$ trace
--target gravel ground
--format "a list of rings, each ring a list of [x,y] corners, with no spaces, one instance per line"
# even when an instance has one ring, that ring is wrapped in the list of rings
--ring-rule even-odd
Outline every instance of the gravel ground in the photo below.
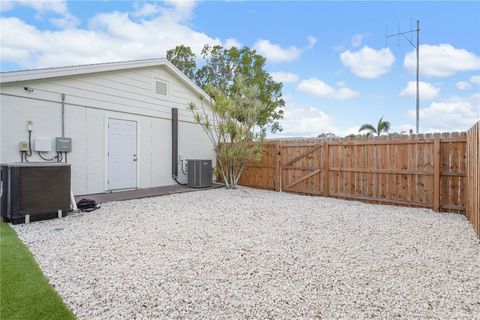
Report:
[[[480,319],[480,243],[463,215],[435,213],[430,210],[366,204],[358,202],[242,188],[234,191],[221,189],[104,204],[101,209],[91,213],[74,214],[66,218],[15,226],[15,230],[31,250],[44,273],[79,319],[247,319],[298,319],[302,318],[351,319],[379,318],[386,319]]]

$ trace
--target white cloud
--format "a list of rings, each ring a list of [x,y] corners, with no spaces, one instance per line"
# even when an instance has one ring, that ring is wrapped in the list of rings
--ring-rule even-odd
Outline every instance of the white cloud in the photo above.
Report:
[[[464,81],[460,81],[456,83],[456,87],[460,90],[466,90],[470,88],[471,86],[470,82]]]
[[[168,7],[161,7],[160,11],[162,15],[170,18],[176,21],[181,22],[185,22],[192,19],[197,2],[194,0],[189,1],[187,0],[164,0]]]
[[[432,102],[428,107],[420,109],[420,126],[423,131],[433,132],[450,131],[459,131],[467,129],[480,119],[480,102],[479,97],[475,96],[467,98],[454,98],[450,100],[441,102]],[[415,110],[408,110],[408,115],[411,119],[415,119]]]
[[[1,7],[3,11],[11,10],[16,6],[22,6],[29,7],[37,12],[36,18],[43,19],[43,15],[52,13],[57,15],[61,17],[50,18],[49,21],[52,24],[60,28],[69,28],[73,27],[79,23],[79,19],[72,14],[68,9],[67,4],[65,0],[52,0],[48,1],[38,0],[33,1],[25,0],[18,0],[14,1],[2,1]]]
[[[294,46],[291,46],[287,48],[282,48],[280,45],[272,43],[268,40],[261,39],[256,41],[254,45],[254,49],[261,55],[267,58],[268,61],[273,62],[287,62],[295,60],[299,58],[302,50]]]
[[[211,37],[204,33],[196,31],[189,26],[189,20],[193,14],[194,4],[190,2],[173,2],[162,6],[157,14],[150,19],[132,20],[128,13],[113,12],[100,14],[92,18],[86,28],[70,28],[55,31],[38,29],[34,26],[14,17],[0,19],[0,27],[2,31],[2,38],[0,50],[0,56],[3,61],[16,63],[25,68],[60,66],[113,61],[163,57],[166,51],[178,45],[183,44],[190,46],[195,53],[200,53],[204,44],[216,45],[222,43],[221,39]]]
[[[480,75],[475,75],[470,77],[469,81],[460,81],[456,83],[456,87],[460,90],[466,90],[471,88],[473,83],[473,85],[475,85],[480,86]]]
[[[420,46],[420,73],[423,75],[435,77],[444,77],[449,76],[461,71],[471,71],[480,69],[480,57],[464,49],[458,49],[449,44],[430,45],[426,44]],[[407,70],[413,73],[416,69],[416,53],[415,50],[405,55],[404,65]]]
[[[480,75],[474,75],[476,76],[472,76],[470,79],[470,82],[476,85],[479,85],[480,87]]]
[[[285,62],[289,62],[298,59],[304,50],[312,48],[316,44],[317,40],[315,37],[309,36],[308,38],[308,42],[305,48],[301,49],[295,46],[291,46],[287,48],[282,48],[280,45],[272,43],[268,40],[260,39],[256,41],[253,47],[260,55],[266,57],[267,61],[275,63]]]
[[[301,81],[297,89],[302,92],[308,93],[324,98],[329,98],[339,100],[345,100],[350,99],[356,97],[359,93],[345,86],[341,86],[333,87],[320,80],[315,78],[305,80]]]
[[[270,138],[287,137],[315,137],[322,133],[332,133],[338,136],[346,136],[353,133],[357,135],[359,126],[357,126],[341,130],[337,128],[335,119],[326,113],[313,106],[298,104],[289,96],[285,96],[286,105],[284,109],[284,117],[281,121],[283,131],[270,136]]]
[[[353,73],[358,76],[363,78],[374,79],[388,72],[395,60],[393,53],[387,48],[376,50],[364,45],[362,49],[356,52],[352,52],[348,50],[341,53],[340,58],[344,65],[350,68]]]
[[[359,134],[359,130],[360,126],[356,126],[352,127],[342,130],[339,135],[343,137],[348,136],[352,134]]]
[[[284,135],[293,136],[309,137],[316,136],[321,133],[334,132],[338,131],[334,125],[333,119],[325,113],[312,107],[306,107],[304,108],[299,108],[285,109],[284,119],[282,123],[284,130]]]
[[[293,100],[288,97],[285,97],[286,103],[284,110],[284,117],[281,121],[283,131],[271,137],[314,137],[322,133],[331,132],[337,134],[338,130],[335,126],[334,119],[322,111],[311,106],[301,105],[296,104]]]
[[[357,47],[361,46],[363,39],[363,35],[359,34],[358,34],[354,36],[353,37],[351,41],[351,43],[353,47]]]
[[[156,4],[152,3],[144,3],[140,4],[136,3],[135,5],[134,3],[135,10],[132,14],[133,16],[138,17],[148,17],[156,14],[160,11],[160,7]]]
[[[315,37],[311,36],[309,36],[308,39],[308,43],[306,47],[308,49],[313,48],[317,42],[317,39]]]
[[[308,105],[300,105],[296,103],[289,97],[285,97],[286,103],[284,117],[281,121],[283,131],[269,136],[269,138],[290,137],[315,137],[322,133],[332,133],[338,136],[343,137],[353,134],[359,134],[360,125],[342,129],[337,128],[335,119],[331,116],[315,107]],[[403,125],[393,126],[390,132],[409,133],[410,128],[411,129],[415,130],[415,126],[410,124],[401,124]]]
[[[241,43],[234,38],[229,38],[225,40],[224,47],[227,48],[233,48],[231,47],[241,48],[243,46],[242,43]]]
[[[288,83],[293,83],[298,82],[299,78],[297,74],[286,72],[278,71],[280,72],[271,72],[270,75],[272,76],[273,80],[277,82]]]
[[[431,100],[435,98],[438,94],[440,90],[441,89],[437,87],[430,83],[421,81],[419,83],[420,100]],[[406,87],[401,91],[400,96],[415,98],[416,96],[416,81],[409,81]]]

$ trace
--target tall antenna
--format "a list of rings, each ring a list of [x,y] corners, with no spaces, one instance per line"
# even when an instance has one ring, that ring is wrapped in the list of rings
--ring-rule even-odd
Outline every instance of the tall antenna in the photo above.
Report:
[[[419,134],[419,110],[420,106],[419,83],[419,42],[420,26],[420,22],[421,21],[417,20],[417,25],[416,29],[411,28],[409,31],[401,32],[398,24],[398,32],[394,34],[388,34],[388,26],[386,26],[386,37],[385,35],[386,42],[386,46],[388,46],[388,38],[393,37],[398,37],[398,44],[399,46],[400,37],[404,37],[416,50],[416,133]],[[412,40],[412,34],[416,32],[416,46]],[[410,39],[405,35],[410,34]]]

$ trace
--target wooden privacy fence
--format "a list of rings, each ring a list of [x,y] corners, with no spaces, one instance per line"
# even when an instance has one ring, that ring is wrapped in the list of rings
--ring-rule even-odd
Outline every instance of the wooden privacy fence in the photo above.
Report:
[[[249,186],[257,188],[267,189],[271,189],[275,190],[277,185],[280,183],[279,169],[280,169],[278,160],[279,158],[279,144],[269,142],[265,144],[261,160],[258,162],[254,162],[247,164],[238,182],[239,185]]]
[[[432,208],[438,210],[464,211],[466,204],[466,133],[445,133],[441,134],[409,135],[372,137],[367,139],[327,139],[269,140],[266,144],[261,162],[248,164],[240,179],[239,184],[253,187],[306,194],[338,197],[384,203]]]
[[[467,217],[472,224],[478,236],[480,237],[480,122],[477,122],[467,133],[467,173],[466,214]]]

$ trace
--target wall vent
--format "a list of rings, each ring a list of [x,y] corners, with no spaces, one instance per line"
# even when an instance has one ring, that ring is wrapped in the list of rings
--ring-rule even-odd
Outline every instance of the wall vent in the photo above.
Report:
[[[155,79],[155,93],[159,94],[160,95],[165,95],[165,97],[168,93],[168,87],[167,83],[164,82],[159,80]]]

